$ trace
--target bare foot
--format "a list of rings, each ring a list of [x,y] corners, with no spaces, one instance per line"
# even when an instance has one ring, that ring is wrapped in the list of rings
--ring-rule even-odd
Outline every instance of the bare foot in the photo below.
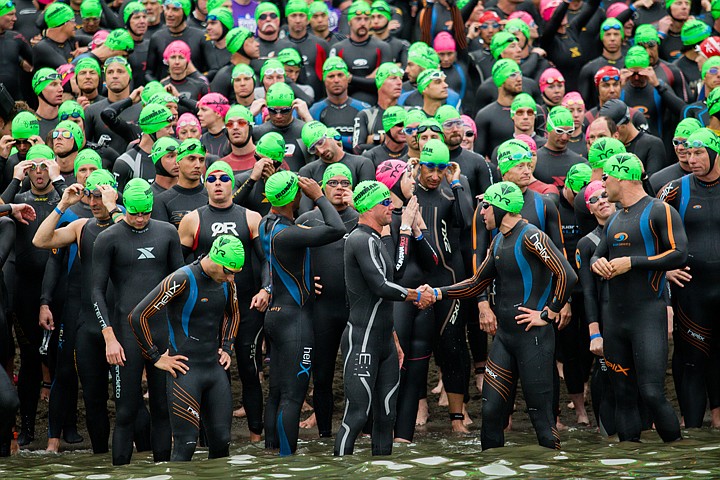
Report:
[[[588,417],[587,412],[583,412],[583,414],[578,413],[577,418],[577,424],[584,426],[589,426],[590,424],[589,415]]]
[[[447,394],[443,388],[441,391],[438,403],[439,406],[448,406],[448,399]]]
[[[313,407],[311,406],[306,402],[304,402],[301,411],[304,412],[308,412],[313,411]]]
[[[233,417],[238,418],[242,418],[246,417],[246,412],[244,408],[245,407],[242,407],[238,409],[234,411],[233,412]]]
[[[40,396],[40,400],[44,401],[49,402],[51,385],[49,383],[43,382],[43,385],[41,389]]]
[[[438,382],[437,386],[431,390],[431,393],[436,394],[442,393],[441,392],[443,388],[443,383],[441,378]]]
[[[464,415],[463,425],[467,426],[473,424],[473,422],[469,415],[467,411],[466,405],[464,403],[463,407],[463,411],[462,412]]]
[[[396,443],[404,443],[408,444],[412,442],[411,441],[406,439],[400,438],[394,438],[393,442],[394,441]]]
[[[469,431],[463,423],[463,420],[454,420],[451,422],[452,426],[452,431],[456,433],[470,433]]]
[[[418,405],[418,412],[416,418],[416,426],[426,425],[429,417],[429,411],[427,401],[427,399],[420,399]]]
[[[484,373],[480,373],[475,375],[475,382],[477,390],[482,394],[482,390],[484,381]]]
[[[260,434],[256,434],[252,432],[251,431],[249,436],[251,442],[259,442],[262,440],[262,436]]]
[[[504,432],[506,433],[512,431],[512,423],[513,425],[512,415],[510,415],[508,421],[508,425],[505,427]]]
[[[58,453],[59,451],[60,443],[60,439],[58,438],[49,438],[48,441],[47,447],[45,451],[49,453]]]
[[[11,455],[15,455],[19,453],[20,452],[20,448],[18,444],[16,439],[12,439],[10,445],[10,451]]]
[[[316,416],[314,412],[310,417],[303,421],[299,424],[300,428],[307,429],[313,428],[317,425]]]
[[[564,380],[564,365],[560,362],[556,362],[556,364],[559,376],[561,380]]]
[[[567,407],[568,409],[573,410],[575,409],[575,405],[573,401],[570,401],[567,405]]]
[[[559,431],[564,431],[568,430],[568,427],[565,425],[558,419],[556,423],[556,429]]]
[[[711,427],[714,428],[720,428],[720,407],[711,410]]]

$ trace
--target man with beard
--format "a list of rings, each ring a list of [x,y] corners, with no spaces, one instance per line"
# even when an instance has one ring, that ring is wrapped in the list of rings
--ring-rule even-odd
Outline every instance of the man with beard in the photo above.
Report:
[[[125,6],[123,12],[124,28],[130,33],[135,45],[134,51],[129,56],[129,62],[136,75],[133,86],[138,87],[146,84],[145,75],[150,41],[146,39],[148,32],[148,12],[145,6],[137,0],[133,0]]]
[[[571,112],[566,108],[561,106],[554,108],[549,112],[546,125],[548,141],[537,153],[538,158],[534,174],[537,179],[545,183],[554,185],[560,190],[565,184],[565,177],[568,171],[574,164],[585,163],[584,157],[567,148],[571,136],[575,128]]]
[[[640,109],[647,119],[648,133],[661,138],[666,145],[670,144],[671,138],[666,137],[666,131],[672,133],[670,126],[676,124],[677,118],[682,112],[686,105],[665,82],[658,79],[654,69],[650,65],[650,59],[645,48],[638,46],[630,48],[625,58],[626,69],[621,72],[621,76],[625,81],[622,97],[624,102],[630,107]]]
[[[241,27],[236,27],[229,31],[225,37],[226,48],[230,55],[229,63],[218,70],[211,83],[211,91],[219,93],[228,98],[233,98],[234,82],[236,68],[242,65],[246,66],[251,65],[253,61],[258,59],[260,55],[260,45],[257,40],[248,29]],[[239,96],[242,98],[248,98],[249,94]]]
[[[398,106],[391,106],[383,113],[382,120],[382,124],[384,132],[384,140],[382,144],[365,151],[362,155],[372,161],[375,169],[384,161],[390,159],[397,159],[406,155],[408,151],[405,129],[406,114],[406,110]]]
[[[336,54],[344,60],[348,66],[350,75],[349,94],[358,100],[374,105],[377,101],[377,91],[374,79],[370,77],[382,63],[392,61],[392,55],[390,47],[386,42],[370,36],[370,31],[369,27],[371,11],[370,7],[363,1],[355,1],[346,12],[350,29],[350,34],[348,38],[336,44],[331,51],[331,55]]]
[[[585,100],[586,107],[590,108],[595,106],[596,93],[593,89],[593,78],[596,72],[601,68],[607,65],[612,65],[619,69],[624,68],[623,54],[622,47],[624,39],[624,32],[623,25],[616,18],[608,18],[602,23],[600,31],[600,38],[603,48],[603,52],[601,56],[585,64],[580,71],[578,82],[578,91]]]
[[[370,180],[375,178],[375,168],[372,162],[367,158],[347,153],[329,138],[327,128],[322,122],[313,121],[303,125],[301,138],[303,143],[311,155],[317,155],[318,159],[308,163],[299,170],[298,174],[302,177],[311,178],[320,183],[327,166],[337,163],[342,163],[350,170],[352,177],[358,181]],[[313,206],[307,197],[303,197],[300,206],[300,213],[312,210]]]
[[[105,79],[108,97],[100,100],[87,107],[85,111],[86,118],[85,129],[88,140],[99,143],[106,144],[118,152],[126,152],[128,143],[122,136],[108,127],[101,117],[101,113],[110,105],[130,97],[130,84],[133,70],[126,59],[120,56],[107,58],[104,65]],[[138,103],[123,110],[118,119],[126,123],[136,123],[142,106]]]
[[[58,109],[63,100],[63,88],[60,75],[53,68],[42,68],[37,70],[32,79],[32,87],[38,99],[38,107],[35,114],[38,119],[40,127],[40,137],[44,140],[58,122]]]
[[[360,112],[371,107],[367,104],[348,96],[348,87],[350,75],[346,64],[341,57],[332,57],[326,60],[322,68],[322,77],[327,94],[327,98],[316,103],[310,108],[310,113],[314,119],[320,121],[326,125],[331,125],[341,134],[344,150],[352,152],[352,143],[355,119]]]
[[[280,38],[280,12],[278,8],[274,3],[268,2],[261,2],[255,10],[255,21],[257,25],[257,29],[256,33],[259,46],[259,57],[252,60],[251,65],[257,74],[259,75],[260,69],[266,60],[272,57],[276,57],[279,51],[294,46],[291,42],[285,38]]]
[[[158,0],[139,0],[146,9],[147,13],[147,30],[146,34],[150,39],[163,25],[162,21],[163,19],[163,10],[162,3]]]
[[[331,31],[329,27],[329,18],[330,12],[326,3],[321,1],[316,1],[309,4],[308,11],[309,22],[312,34],[326,41],[330,47],[343,40],[347,37],[343,34]]]
[[[207,18],[206,35],[210,41],[205,43],[206,48],[204,54],[207,62],[208,70],[207,75],[208,81],[212,81],[214,77],[219,70],[230,62],[231,53],[227,49],[226,35],[233,27],[233,19],[232,12],[226,8],[217,8],[208,13]]]
[[[368,109],[361,110],[355,118],[353,133],[353,147],[354,153],[359,154],[369,149],[379,145],[385,132],[382,120],[385,110],[396,104],[402,92],[402,86],[403,70],[393,63],[387,62],[380,65],[375,76],[375,82],[378,93],[378,101],[376,105]]]
[[[13,95],[15,99],[22,99],[21,75],[30,70],[32,59],[32,50],[29,43],[21,34],[12,31],[17,18],[15,5],[10,1],[0,7],[0,49],[3,53],[0,59],[0,81]]]
[[[192,61],[193,66],[200,71],[205,71],[204,47],[205,37],[201,30],[191,27],[187,23],[187,18],[190,14],[191,4],[190,0],[164,0],[164,10],[165,26],[152,35],[149,46],[147,61],[148,68],[145,75],[147,81],[164,79],[168,74],[168,65],[163,62],[165,49],[174,41],[182,41],[188,45],[191,54],[188,58],[188,62]]]
[[[174,137],[168,136],[160,138],[154,142],[150,155],[155,167],[156,172],[154,181],[151,185],[151,189],[154,195],[159,195],[178,183],[179,168],[176,159],[180,143]]]
[[[393,10],[385,0],[375,0],[371,6],[371,32],[374,37],[385,42],[390,46],[391,52],[391,61],[403,67],[407,64],[407,59],[409,43],[405,40],[392,36],[389,27],[390,22],[393,16]]]
[[[44,19],[47,26],[45,37],[32,48],[33,57],[32,64],[35,69],[40,69],[44,67],[56,68],[71,61],[77,54],[77,43],[72,41],[75,35],[75,14],[69,6],[63,3],[52,3],[44,12]]]
[[[478,133],[475,144],[475,152],[488,156],[505,139],[513,137],[514,126],[510,116],[510,108],[514,99],[522,90],[522,84],[523,80],[520,68],[514,60],[508,59],[500,59],[493,67],[492,80],[498,89],[498,95],[496,101],[488,105],[478,112],[475,118]]]
[[[188,213],[202,206],[207,204],[207,192],[201,183],[202,172],[205,167],[205,160],[206,152],[204,147],[198,139],[190,138],[183,141],[178,147],[176,159],[178,166],[178,181],[176,185],[161,194],[155,199],[152,217],[157,220],[168,222],[178,228],[183,217]]]
[[[252,169],[255,164],[255,146],[252,139],[252,130],[253,120],[251,112],[245,107],[241,105],[235,105],[230,108],[225,116],[225,130],[231,150],[229,154],[221,159],[227,163],[232,169],[235,174],[244,171]]]
[[[99,63],[94,59],[90,57],[84,57],[77,62],[75,66],[75,77],[81,96],[88,100],[91,104],[96,102],[105,98],[99,94],[99,90],[101,78],[101,72]]]
[[[324,40],[308,33],[308,6],[306,0],[290,0],[285,7],[285,14],[288,24],[288,39],[302,57],[306,83],[314,89],[316,99],[323,98],[323,90],[321,81],[324,81],[324,74],[323,66],[330,50],[329,44]]]
[[[297,172],[306,162],[305,147],[302,143],[301,136],[302,128],[306,121],[312,121],[312,117],[308,111],[307,104],[300,99],[296,99],[293,91],[286,83],[280,82],[272,85],[267,92],[266,101],[270,119],[253,130],[253,140],[257,142],[263,135],[269,132],[279,132],[283,137],[288,139],[286,146],[285,159],[291,171]],[[293,111],[297,111],[298,118],[294,118]]]

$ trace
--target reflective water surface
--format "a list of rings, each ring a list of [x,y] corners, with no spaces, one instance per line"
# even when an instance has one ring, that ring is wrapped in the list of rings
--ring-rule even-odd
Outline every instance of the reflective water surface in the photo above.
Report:
[[[416,434],[416,443],[408,445],[395,445],[393,456],[372,458],[368,438],[358,439],[355,456],[340,458],[332,457],[332,440],[301,441],[297,456],[281,458],[264,450],[258,445],[243,443],[233,444],[230,458],[207,460],[207,450],[199,449],[192,462],[153,464],[150,454],[135,454],[131,465],[113,468],[109,455],[95,456],[84,450],[53,455],[24,451],[20,455],[0,460],[0,479],[102,479],[191,480],[215,478],[352,478],[356,479],[373,478],[417,479],[475,477],[492,478],[655,478],[659,479],[690,478],[720,478],[720,431],[705,429],[684,431],[685,440],[669,445],[663,444],[655,432],[645,432],[642,444],[619,444],[603,438],[592,429],[562,432],[562,451],[551,451],[536,446],[534,434],[527,432],[512,432],[506,438],[509,447],[482,453],[476,431],[472,436],[450,436],[445,432]]]

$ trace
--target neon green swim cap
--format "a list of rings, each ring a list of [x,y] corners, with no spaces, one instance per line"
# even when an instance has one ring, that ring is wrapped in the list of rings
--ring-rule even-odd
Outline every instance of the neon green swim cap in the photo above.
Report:
[[[126,186],[123,192],[123,201],[128,214],[146,213],[152,211],[154,196],[150,185],[145,179],[139,178],[134,178],[127,182]]]
[[[99,169],[92,172],[86,179],[85,188],[91,192],[95,191],[100,185],[110,185],[113,189],[117,190],[117,184],[116,180],[114,176],[110,171],[103,169]]]
[[[390,199],[390,190],[382,183],[375,180],[367,180],[359,183],[354,190],[353,201],[355,208],[359,214],[365,213],[374,207],[387,199]]]
[[[55,155],[52,149],[48,146],[43,144],[35,145],[30,147],[26,155],[26,160],[55,160]]]
[[[151,151],[150,156],[154,164],[161,160],[161,158],[171,152],[177,152],[180,145],[178,141],[173,137],[169,136],[165,136],[160,138],[155,141],[152,147]]]
[[[689,138],[691,134],[702,127],[701,123],[697,119],[693,118],[685,118],[679,122],[675,130],[674,135],[675,138]]]
[[[505,175],[510,169],[521,163],[530,163],[532,160],[532,153],[529,146],[524,142],[515,139],[511,139],[504,142],[498,147],[497,154],[497,159],[498,165],[501,175]]]
[[[312,121],[307,123],[302,127],[301,134],[301,139],[302,141],[308,149],[320,139],[327,134],[327,128],[322,122],[318,121]]]
[[[265,194],[268,201],[274,206],[279,207],[287,205],[293,202],[299,190],[298,177],[295,173],[283,170],[271,175],[266,182],[265,187]]]
[[[398,125],[404,125],[406,117],[406,111],[403,107],[395,105],[396,106],[392,106],[385,110],[382,117],[382,123],[384,131],[387,132],[392,128]]]
[[[568,171],[565,180],[565,186],[571,190],[572,192],[576,194],[591,181],[592,171],[591,167],[584,163],[579,163],[572,166]]]
[[[286,144],[282,136],[276,132],[268,132],[261,137],[256,144],[256,154],[263,157],[269,158],[275,162],[280,163],[283,161],[286,149]]]
[[[591,168],[596,169],[603,168],[606,161],[611,157],[617,154],[626,152],[626,148],[622,142],[612,137],[602,137],[604,138],[599,138],[593,142],[588,152],[588,158]]]
[[[238,272],[243,268],[245,259],[245,251],[241,240],[233,235],[219,235],[213,242],[208,257],[215,263],[230,270]]]
[[[227,162],[220,160],[214,162],[208,167],[206,173],[205,178],[206,182],[208,177],[211,173],[218,172],[222,172],[226,174],[230,177],[231,181],[231,186],[234,191],[235,184],[235,179],[233,170],[231,166]]]
[[[703,147],[712,150],[716,153],[720,153],[720,138],[711,130],[707,128],[700,128],[691,134],[686,141],[686,148],[696,148]]]
[[[40,130],[38,118],[35,115],[27,111],[22,111],[16,115],[16,116],[12,121],[11,134],[14,139],[27,139],[32,136],[39,135]]]
[[[102,169],[102,160],[99,154],[95,150],[87,148],[79,152],[76,156],[74,163],[74,173],[77,178],[78,171],[82,166],[89,165],[94,165],[98,170]]]
[[[637,156],[631,153],[620,153],[609,158],[606,162],[603,168],[604,173],[619,180],[641,181],[643,173],[643,167],[642,163]]]
[[[511,182],[503,181],[494,184],[487,188],[483,196],[483,200],[493,206],[512,214],[518,214],[522,210],[524,203],[523,193],[517,185]]]
[[[329,180],[336,176],[343,176],[352,183],[353,181],[352,174],[348,167],[340,162],[331,164],[327,167],[323,175],[322,181],[322,185],[325,186]]]

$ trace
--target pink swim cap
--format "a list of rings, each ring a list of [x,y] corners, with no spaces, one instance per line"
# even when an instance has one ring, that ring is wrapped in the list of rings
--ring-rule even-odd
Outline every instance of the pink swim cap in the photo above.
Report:
[[[200,129],[200,123],[196,116],[191,113],[183,113],[178,119],[177,124],[177,128],[183,127],[185,126],[192,125],[196,126]]]
[[[580,104],[585,105],[584,100],[579,92],[573,91],[568,93],[563,97],[561,105],[567,108],[576,104]]]
[[[376,180],[384,184],[388,189],[392,189],[395,184],[399,181],[404,173],[408,171],[408,165],[406,162],[399,160],[386,160],[379,164],[376,170]]]
[[[226,97],[218,93],[208,93],[201,98],[197,103],[197,107],[206,107],[216,112],[220,116],[224,119],[225,116],[230,108],[229,102]]]
[[[63,87],[75,76],[75,64],[64,64],[59,66],[56,70],[61,78],[61,83]]]
[[[528,13],[524,11],[520,11],[518,10],[509,15],[508,20],[512,20],[513,19],[518,18],[528,25],[529,27],[534,26],[535,22],[532,16]]]
[[[191,57],[191,50],[187,43],[181,40],[177,40],[170,43],[165,49],[163,53],[163,60],[165,64],[168,64],[170,57],[174,54],[178,53],[181,55],[189,62]]]
[[[473,119],[467,115],[462,115],[461,118],[465,126],[469,127],[473,132],[473,133],[476,137],[477,134],[477,128],[475,123]]]
[[[617,2],[608,7],[606,11],[606,18],[615,18],[624,11],[629,9],[628,5],[621,2]]]
[[[591,182],[587,185],[585,190],[584,197],[586,204],[589,204],[589,200],[592,195],[599,190],[603,189],[602,181],[596,180]]]
[[[560,4],[563,0],[541,0],[540,7],[540,12],[542,17],[545,22],[548,22],[551,18],[556,9]]]
[[[531,137],[525,134],[522,134],[515,136],[515,140],[516,139],[525,143],[526,143],[531,150],[533,152],[537,152],[537,145],[534,139]]]
[[[539,85],[541,92],[544,92],[548,85],[559,82],[565,83],[565,80],[563,76],[557,69],[553,68],[547,68],[541,75],[539,79]]]
[[[105,30],[98,30],[93,36],[91,41],[89,45],[89,49],[92,50],[103,44],[105,40],[109,34],[109,32]]]
[[[443,31],[437,34],[433,42],[433,47],[436,52],[456,51],[456,43],[450,32]]]

